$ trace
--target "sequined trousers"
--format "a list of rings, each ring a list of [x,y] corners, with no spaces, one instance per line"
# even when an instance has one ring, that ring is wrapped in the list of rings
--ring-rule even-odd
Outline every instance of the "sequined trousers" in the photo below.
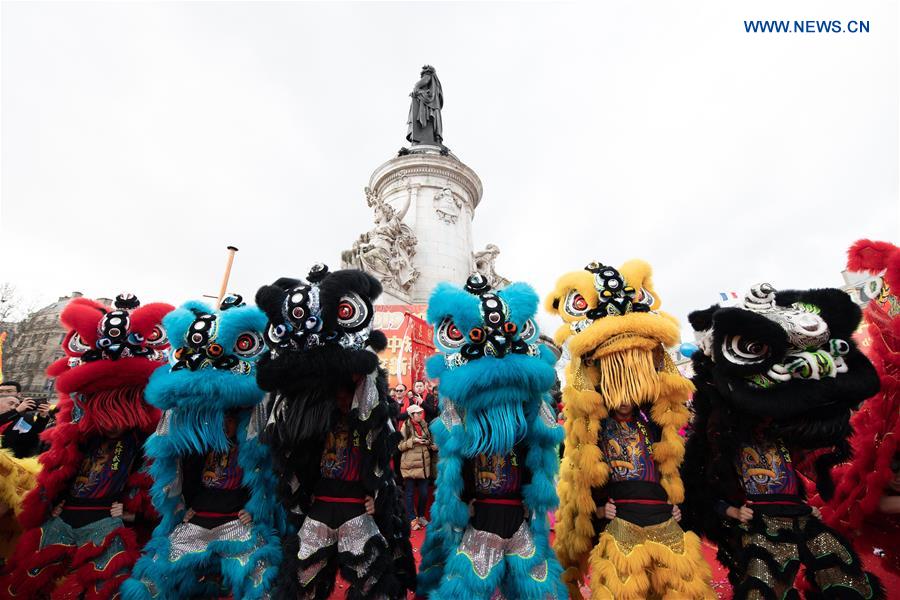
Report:
[[[127,576],[138,552],[134,533],[127,529],[120,518],[106,517],[75,529],[58,517],[53,517],[38,528],[25,532],[0,579],[0,598],[41,598],[55,590],[54,597],[111,598]]]
[[[735,588],[734,599],[740,600],[799,599],[800,594],[795,586],[800,565],[805,566],[805,575],[812,592],[806,592],[806,598],[863,599],[869,600],[884,597],[880,582],[873,574],[863,571],[858,557],[847,540],[813,516],[781,517],[758,514],[749,524],[741,526],[741,550],[738,556],[737,567],[730,577]]]
[[[210,529],[189,522],[178,524],[160,546],[154,548],[148,544],[144,555],[136,565],[132,577],[123,588],[123,596],[127,599],[168,599],[230,594],[237,600],[268,597],[269,588],[274,578],[270,548],[266,548],[266,541],[260,533],[254,531],[252,525],[245,525],[236,519]]]
[[[653,599],[714,600],[716,595],[711,586],[711,571],[702,554],[701,542],[694,533],[683,531],[675,520],[671,518],[657,525],[641,526],[616,517],[608,523],[591,554],[591,590],[593,600],[644,600]]]
[[[388,546],[372,516],[364,513],[346,521],[335,528],[309,517],[305,519],[298,534],[299,542],[297,574],[300,591],[299,598],[303,600],[315,600],[327,598],[333,589],[338,568],[350,585],[346,598],[363,598],[375,600],[385,600],[390,597],[383,592],[386,577],[391,577],[389,570],[393,558],[388,553]]]
[[[507,538],[469,526],[463,532],[461,541],[455,552],[448,559],[441,582],[431,596],[430,600],[459,600],[461,590],[465,589],[465,597],[475,600],[541,600],[555,597],[553,582],[548,581],[548,560],[538,552],[527,518],[511,537]]]

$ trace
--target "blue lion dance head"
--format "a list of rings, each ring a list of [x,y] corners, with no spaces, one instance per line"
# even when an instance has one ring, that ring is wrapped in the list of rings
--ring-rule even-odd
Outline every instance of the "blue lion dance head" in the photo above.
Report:
[[[182,435],[176,445],[185,445],[184,450],[201,452],[206,450],[203,438],[216,449],[228,449],[228,441],[225,435],[224,420],[226,411],[257,405],[265,395],[256,382],[257,363],[266,350],[263,334],[268,319],[259,308],[243,305],[240,296],[229,296],[217,311],[201,301],[190,301],[165,316],[163,324],[170,337],[172,349],[169,356],[169,368],[158,368],[151,377],[145,393],[147,401],[158,408],[177,412],[181,432],[196,432],[192,435]],[[192,427],[183,427],[189,422]]]
[[[469,456],[480,454],[506,454],[527,432],[525,414],[526,404],[541,402],[543,394],[553,386],[555,379],[554,354],[539,341],[539,330],[534,320],[538,304],[538,296],[532,287],[524,283],[514,283],[500,290],[492,290],[483,275],[473,274],[462,288],[446,283],[439,284],[430,298],[427,318],[434,328],[434,342],[440,353],[430,358],[426,366],[429,377],[440,379],[440,394],[451,401],[455,409],[464,415],[466,438],[464,453]]]

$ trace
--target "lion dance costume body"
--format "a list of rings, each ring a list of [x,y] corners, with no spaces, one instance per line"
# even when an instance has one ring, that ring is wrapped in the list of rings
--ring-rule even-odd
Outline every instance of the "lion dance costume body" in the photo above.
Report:
[[[430,525],[423,549],[418,593],[434,600],[507,598],[521,600],[539,600],[568,597],[560,581],[561,569],[549,545],[548,513],[558,505],[553,482],[558,468],[557,448],[563,433],[549,405],[549,392],[555,381],[554,355],[538,341],[539,332],[533,320],[539,299],[530,285],[518,283],[493,292],[482,275],[470,276],[464,289],[440,283],[429,301],[428,320],[435,328],[434,340],[441,353],[428,360],[428,376],[440,379],[441,416],[430,425],[440,450],[436,496]]]
[[[693,360],[697,390],[694,399],[694,430],[689,439],[683,473],[689,493],[685,507],[686,518],[718,545],[718,559],[728,569],[737,600],[800,598],[795,582],[801,564],[811,589],[806,598],[870,599],[884,597],[878,579],[862,570],[858,557],[846,540],[813,515],[804,498],[803,472],[810,473],[824,498],[833,490],[828,470],[849,456],[850,411],[879,388],[875,370],[850,339],[860,320],[860,310],[844,292],[834,289],[777,292],[766,283],[754,287],[740,306],[714,307],[690,314],[691,324],[702,336]]]
[[[661,303],[651,284],[651,269],[645,262],[634,260],[623,265],[620,270],[596,263],[561,277],[546,306],[565,321],[555,337],[558,343],[566,342],[571,356],[563,395],[566,437],[559,492],[555,548],[564,569],[563,577],[573,597],[581,598],[579,582],[591,569],[590,588],[594,599],[636,600],[647,598],[715,598],[710,586],[710,570],[702,556],[700,538],[682,530],[674,518],[673,506],[683,501],[684,490],[678,471],[685,447],[678,431],[689,421],[685,403],[694,386],[680,375],[664,348],[680,341],[679,328],[673,317],[657,311]],[[616,516],[604,526],[603,508],[608,500],[616,504]],[[630,417],[621,420],[609,412],[631,406]]]
[[[51,594],[55,598],[107,599],[114,597],[140,554],[135,530],[122,521],[132,515],[154,515],[149,499],[150,478],[143,468],[142,444],[158,423],[159,411],[144,401],[144,389],[152,372],[163,364],[168,341],[160,319],[174,307],[159,303],[141,306],[134,296],[124,295],[117,297],[114,309],[84,298],[73,299],[62,312],[61,321],[68,330],[62,345],[67,356],[52,364],[47,373],[56,379],[60,405],[57,424],[44,435],[51,447],[39,457],[42,465],[35,489],[26,497],[20,519],[24,532],[0,580],[0,598],[35,599]],[[124,505],[122,518],[110,515],[120,502]]]
[[[256,362],[266,349],[263,334],[267,318],[259,309],[242,305],[238,296],[229,296],[219,311],[199,302],[189,302],[164,318],[164,326],[176,348],[170,357],[170,366],[154,372],[146,391],[147,401],[163,411],[158,428],[145,445],[153,478],[152,501],[162,519],[123,589],[123,598],[134,600],[222,596],[230,594],[235,600],[264,599],[274,586],[282,557],[280,536],[286,533],[285,512],[276,497],[276,482],[269,449],[258,440],[266,421],[263,403],[264,393],[256,384]]]
[[[877,369],[881,385],[880,392],[866,401],[851,419],[853,459],[835,467],[831,474],[836,483],[835,495],[822,508],[823,517],[828,524],[842,531],[853,532],[865,529],[869,535],[885,538],[885,548],[890,553],[892,543],[895,563],[899,560],[897,542],[900,529],[900,423],[900,298],[897,294],[900,289],[900,248],[888,243],[860,239],[849,251],[848,270],[871,273],[874,277],[865,283],[860,291],[861,299],[867,303],[864,313],[865,330],[861,347]]]
[[[330,595],[338,568],[349,584],[348,599],[403,598],[415,585],[415,569],[409,537],[409,527],[390,463],[400,438],[390,421],[397,408],[387,393],[387,377],[375,353],[387,347],[384,333],[372,329],[373,301],[382,292],[379,281],[358,270],[343,270],[332,273],[322,264],[312,268],[306,280],[282,279],[257,291],[256,301],[269,317],[264,337],[272,352],[260,360],[258,379],[261,387],[273,393],[266,433],[280,476],[282,501],[299,528],[299,533],[287,537],[278,593],[284,598],[323,599]],[[372,502],[375,513],[368,514]]]

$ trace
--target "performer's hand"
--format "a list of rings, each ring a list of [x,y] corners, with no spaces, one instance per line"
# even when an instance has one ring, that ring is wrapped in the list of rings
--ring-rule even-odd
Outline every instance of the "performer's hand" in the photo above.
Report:
[[[183,518],[183,523],[187,523],[194,517],[196,513],[193,509],[189,508],[185,513],[184,517]]]
[[[811,506],[811,513],[815,518],[820,520],[822,519],[822,515],[818,507],[813,506],[812,508]]]
[[[739,521],[742,523],[747,523],[753,518],[754,512],[746,503],[739,508],[730,507],[726,510],[726,514],[730,517]]]
[[[375,505],[374,498],[370,496],[366,496],[365,499],[365,505],[364,503],[366,514],[370,515],[374,515],[375,511]]]
[[[252,521],[252,517],[250,513],[245,510],[241,510],[238,514],[238,518],[241,523],[246,526],[251,525]]]
[[[51,516],[55,517],[59,517],[63,510],[63,509],[65,502],[63,501],[58,504],[53,508],[51,512]]]
[[[673,505],[672,512],[672,517],[676,522],[680,522],[681,518],[682,518],[682,514],[678,505]]]
[[[114,502],[111,504],[110,513],[111,517],[115,518],[119,518],[123,517],[124,513],[124,505],[120,502]]]
[[[616,517],[616,507],[613,501],[609,500],[604,506],[604,518],[611,520]]]

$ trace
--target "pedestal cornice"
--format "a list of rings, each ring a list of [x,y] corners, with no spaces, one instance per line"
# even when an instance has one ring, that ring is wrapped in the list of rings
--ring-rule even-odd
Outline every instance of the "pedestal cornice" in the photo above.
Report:
[[[431,175],[450,180],[461,186],[467,191],[472,203],[472,210],[477,207],[482,197],[483,189],[482,182],[476,173],[466,165],[454,157],[437,154],[416,153],[395,157],[382,164],[373,173],[370,179],[369,186],[375,194],[384,195],[388,188],[397,183],[403,176],[424,175]]]

